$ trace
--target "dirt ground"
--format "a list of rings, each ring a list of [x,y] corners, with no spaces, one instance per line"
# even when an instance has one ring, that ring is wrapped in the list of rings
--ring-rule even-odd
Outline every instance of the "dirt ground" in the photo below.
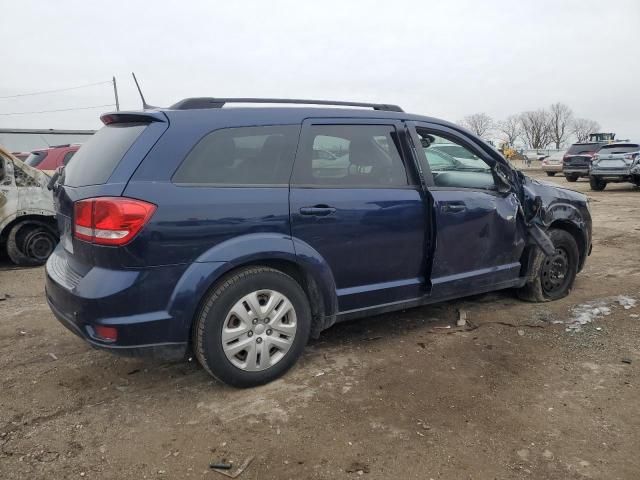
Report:
[[[233,473],[249,456],[254,458],[238,479],[579,479],[640,479],[640,306],[619,295],[640,299],[640,190],[626,184],[609,185],[604,192],[590,192],[586,181],[568,185],[562,176],[550,180],[590,194],[594,219],[594,249],[569,298],[546,304],[524,304],[507,291],[336,325],[310,344],[298,365],[282,379],[259,389],[235,390],[213,381],[196,363],[174,363],[122,358],[91,349],[54,320],[43,297],[43,269],[13,269],[5,262],[0,265],[0,294],[10,295],[0,306],[0,479],[60,479],[65,478],[126,479],[225,479],[223,475],[209,469],[210,461],[233,461]],[[458,308],[466,309],[474,330],[454,327]],[[567,331],[568,324],[580,315],[597,317],[577,331]]]

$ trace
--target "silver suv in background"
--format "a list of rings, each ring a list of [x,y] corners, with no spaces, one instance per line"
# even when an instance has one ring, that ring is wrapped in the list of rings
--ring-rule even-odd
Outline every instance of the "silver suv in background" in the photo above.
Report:
[[[589,177],[591,190],[602,191],[606,187],[607,183],[614,182],[630,182],[640,187],[640,143],[622,142],[602,146],[599,151],[593,158]]]

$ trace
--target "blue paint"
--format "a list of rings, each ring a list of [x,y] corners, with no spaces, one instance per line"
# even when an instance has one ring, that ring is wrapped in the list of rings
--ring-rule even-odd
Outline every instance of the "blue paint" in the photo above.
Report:
[[[415,124],[452,133],[468,144],[490,165],[499,164],[512,171],[501,156],[475,136],[448,122],[399,112],[319,108],[237,108],[135,113],[153,120],[120,161],[104,185],[59,188],[55,198],[62,240],[47,264],[46,293],[53,312],[66,326],[95,346],[123,350],[171,348],[183,352],[188,348],[193,320],[205,295],[224,275],[246,265],[275,264],[294,270],[305,286],[314,310],[316,333],[340,320],[410,307],[523,284],[522,259],[527,243],[525,228],[518,214],[518,193],[435,187],[430,172],[424,172],[425,184],[415,181],[408,187],[347,188],[308,186],[292,184],[255,187],[175,184],[170,180],[181,162],[199,140],[218,128],[266,125],[295,125],[302,135],[311,123],[389,124],[396,127],[409,178],[419,179],[410,139],[415,137]],[[157,204],[155,215],[132,242],[120,248],[92,245],[72,237],[73,203],[84,198],[121,195]],[[531,195],[540,195],[545,208],[544,225],[566,223],[583,233],[581,265],[591,245],[591,221],[584,196],[524,178]],[[94,336],[94,325],[118,326],[119,335],[116,344],[107,344]],[[304,209],[326,206],[330,209],[315,215]]]

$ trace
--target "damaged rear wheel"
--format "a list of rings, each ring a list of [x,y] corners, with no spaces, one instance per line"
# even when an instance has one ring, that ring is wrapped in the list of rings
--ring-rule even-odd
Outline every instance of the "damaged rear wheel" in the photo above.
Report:
[[[43,222],[28,220],[15,224],[10,231],[7,240],[7,253],[12,262],[20,266],[34,266],[43,265],[54,250],[58,240],[56,235],[50,226]]]
[[[573,236],[564,230],[553,229],[548,232],[549,236],[555,247],[554,253],[547,257],[539,248],[535,254],[530,269],[530,278],[526,284],[518,290],[518,296],[524,300],[536,302],[544,302],[564,298],[570,291],[577,275],[579,260],[579,252],[577,244]]]

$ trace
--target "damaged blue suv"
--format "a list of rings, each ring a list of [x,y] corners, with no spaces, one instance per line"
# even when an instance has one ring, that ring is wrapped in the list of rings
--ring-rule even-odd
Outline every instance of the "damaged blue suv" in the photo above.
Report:
[[[52,181],[61,241],[46,265],[46,296],[57,320],[93,346],[124,354],[186,355],[192,351],[208,373],[229,384],[244,387],[266,383],[284,374],[299,358],[308,340],[337,322],[500,289],[515,288],[522,299],[545,302],[567,296],[591,249],[591,220],[586,196],[531,179],[514,170],[498,152],[461,127],[438,119],[408,114],[395,105],[300,100],[191,98],[164,109],[103,114],[103,126]],[[233,102],[258,106],[230,108]],[[264,106],[279,103],[289,107]]]

